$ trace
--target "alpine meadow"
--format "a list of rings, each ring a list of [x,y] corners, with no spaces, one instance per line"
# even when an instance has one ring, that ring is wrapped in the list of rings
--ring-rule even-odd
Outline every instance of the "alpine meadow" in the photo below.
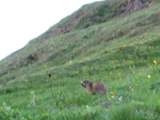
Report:
[[[160,0],[106,0],[104,1],[91,3],[83,6],[72,14],[63,19],[58,23],[36,38],[32,40],[23,48],[13,53],[4,59],[0,61],[0,120],[160,120]],[[81,85],[81,81],[88,80],[92,82],[99,81],[103,82],[107,87],[107,93],[103,95],[95,95],[89,94]]]

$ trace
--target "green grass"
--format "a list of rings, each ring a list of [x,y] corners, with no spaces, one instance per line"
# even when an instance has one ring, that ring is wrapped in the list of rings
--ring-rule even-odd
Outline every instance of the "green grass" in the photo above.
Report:
[[[149,8],[127,13],[111,18],[99,23],[93,23],[90,27],[83,29],[78,29],[85,26],[72,21],[76,28],[72,32],[64,34],[58,34],[49,38],[44,34],[38,38],[29,42],[29,44],[22,49],[14,53],[0,62],[0,74],[6,71],[7,74],[2,75],[0,78],[0,119],[4,120],[8,119],[33,120],[81,120],[131,120],[156,120],[160,119],[160,64],[159,66],[160,58],[160,16],[160,3],[158,0]],[[108,89],[108,93],[104,96],[90,95],[81,87],[80,82],[85,79],[92,81],[103,81],[106,85]],[[107,9],[102,9],[105,5],[101,3],[94,3],[89,8],[85,6],[82,9],[87,10],[93,6],[97,9],[96,15],[100,15],[104,19],[107,15],[110,16]],[[26,58],[32,53],[36,53],[38,59],[34,60]],[[117,7],[115,6],[121,2],[116,0],[117,3],[113,0],[110,4],[111,8]],[[112,104],[108,108],[101,105],[104,102],[108,102]],[[62,21],[62,22],[70,18],[68,17]],[[46,39],[38,40],[42,37]],[[47,75],[51,73],[51,78]],[[100,6],[104,6],[102,8],[98,9]],[[84,15],[82,18],[88,17]],[[110,95],[112,91],[114,95]]]

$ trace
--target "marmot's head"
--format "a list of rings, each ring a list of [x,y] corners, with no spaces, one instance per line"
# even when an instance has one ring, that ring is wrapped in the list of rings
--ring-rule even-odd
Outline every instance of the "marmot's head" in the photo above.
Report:
[[[92,83],[90,81],[86,80],[85,80],[81,82],[81,84],[84,88],[89,87],[91,88],[92,87]]]

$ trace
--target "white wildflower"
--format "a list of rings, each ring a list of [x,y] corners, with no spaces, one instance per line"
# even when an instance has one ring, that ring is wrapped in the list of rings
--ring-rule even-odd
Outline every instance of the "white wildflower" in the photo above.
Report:
[[[33,106],[35,105],[34,101],[35,95],[33,95],[31,103],[32,107]]]
[[[122,100],[122,96],[120,96],[119,100],[121,101]]]
[[[90,108],[87,104],[86,106],[90,112]]]
[[[9,111],[11,110],[11,107],[6,107],[6,110]]]
[[[34,103],[35,97],[35,95],[33,91],[31,92],[30,93],[32,97],[31,103],[27,106],[30,106],[28,107],[35,106],[35,101]]]

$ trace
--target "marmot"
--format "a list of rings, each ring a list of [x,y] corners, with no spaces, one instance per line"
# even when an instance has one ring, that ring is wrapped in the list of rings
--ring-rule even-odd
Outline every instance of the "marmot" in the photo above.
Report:
[[[97,82],[91,82],[87,80],[83,81],[82,80],[81,84],[88,92],[90,94],[100,94],[101,95],[106,93],[107,92],[107,88],[105,84],[101,82],[95,81]]]

